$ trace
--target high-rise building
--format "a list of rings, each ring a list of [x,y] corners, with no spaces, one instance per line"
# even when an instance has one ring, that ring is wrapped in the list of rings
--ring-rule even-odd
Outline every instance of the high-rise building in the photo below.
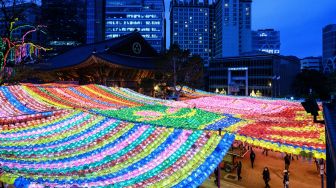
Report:
[[[255,51],[260,51],[272,54],[280,54],[280,31],[276,31],[273,29],[259,29],[261,30],[253,31],[252,32],[252,50]]]
[[[241,54],[245,52],[249,52],[252,50],[251,31],[251,12],[252,14],[251,8],[252,0],[240,0],[239,3],[239,54]]]
[[[47,37],[46,45],[53,48],[56,54],[66,50],[67,49],[77,45],[84,44],[86,40],[86,4],[85,0],[66,0],[62,1],[56,0],[42,0],[42,23],[47,26]]]
[[[87,43],[92,43],[107,39],[115,38],[132,32],[136,30],[151,44],[153,48],[160,52],[165,50],[165,9],[163,0],[98,0],[87,1]]]
[[[324,72],[328,73],[336,70],[336,24],[332,24],[325,26],[323,29],[323,64]]]
[[[170,32],[171,36],[170,41],[171,44],[178,43],[181,49],[188,49],[191,54],[196,54],[203,58],[206,65],[209,61],[210,45],[209,32],[210,34],[210,15],[209,4],[208,0],[201,1],[195,0],[172,0],[170,7],[170,19],[171,23]]]
[[[210,5],[209,10],[210,17],[209,18],[209,53],[210,59],[214,58],[215,57],[216,41],[216,33],[217,29],[216,24],[216,19],[215,15],[216,15],[215,7],[215,3],[213,1]]]
[[[312,70],[321,71],[322,69],[322,57],[307,57],[302,59],[301,60],[301,70]]]
[[[216,48],[215,57],[218,58],[230,56],[237,56],[245,52],[250,52],[252,47],[251,42],[251,6],[252,0],[220,0],[216,2],[215,7],[216,31]]]
[[[104,11],[105,13],[105,1],[99,0],[91,0],[86,2],[86,12],[87,18],[86,27],[87,31],[86,36],[86,43],[88,44],[95,43],[101,41],[103,41],[105,38],[104,24],[105,16]]]

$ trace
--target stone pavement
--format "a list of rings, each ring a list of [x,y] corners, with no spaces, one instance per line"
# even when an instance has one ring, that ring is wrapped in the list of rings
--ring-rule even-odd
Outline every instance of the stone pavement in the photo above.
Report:
[[[221,180],[221,188],[246,188],[243,186],[239,185],[229,182],[225,180]],[[214,184],[214,179],[215,181],[214,177],[211,177],[211,179],[207,179],[200,188],[217,188],[217,185]]]
[[[281,156],[281,153],[268,151],[268,156],[262,155],[262,150],[254,149],[256,156],[255,165],[252,170],[249,157],[249,153],[241,160],[243,164],[242,167],[242,180],[238,182],[237,180],[231,180],[224,177],[228,175],[222,169],[221,174],[221,188],[265,188],[264,182],[262,178],[262,172],[264,167],[266,166],[269,168],[271,177],[270,186],[273,188],[283,188],[282,179],[283,175],[282,174],[284,167],[284,163],[283,156]],[[293,160],[289,168],[290,174],[289,178],[290,180],[290,188],[321,188],[321,179],[315,165],[314,161],[309,161],[302,158],[297,159]],[[206,180],[199,188],[217,188],[214,182],[214,178],[213,173],[210,178]],[[236,171],[235,171],[229,175],[235,176],[236,176]],[[12,186],[7,187],[12,188]]]
[[[234,180],[224,177],[229,175],[222,170],[221,173],[221,188],[264,188],[265,186],[262,176],[262,172],[264,167],[269,167],[271,179],[269,183],[272,188],[282,188],[283,186],[282,182],[284,166],[284,162],[283,157],[281,153],[268,151],[268,156],[262,155],[262,150],[258,149],[254,149],[256,156],[254,168],[252,169],[249,157],[249,152],[242,160],[242,180],[238,181],[235,178]],[[295,160],[291,162],[289,169],[290,174],[289,176],[290,184],[290,188],[321,188],[321,177],[317,171],[316,166],[314,161],[309,161],[300,157],[298,161],[295,156]],[[214,188],[218,187],[214,184],[214,179],[210,180],[206,180],[200,188]],[[236,170],[231,173],[232,176],[236,176]],[[213,173],[212,176],[213,179]]]

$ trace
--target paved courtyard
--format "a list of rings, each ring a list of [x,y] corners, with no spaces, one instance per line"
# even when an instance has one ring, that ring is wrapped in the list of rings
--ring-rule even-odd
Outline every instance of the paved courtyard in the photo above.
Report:
[[[281,153],[275,152],[269,152],[268,156],[262,155],[262,150],[258,149],[254,149],[256,156],[255,165],[252,170],[249,157],[249,152],[242,160],[242,180],[238,181],[227,178],[224,177],[229,175],[222,170],[221,173],[221,188],[261,188],[266,187],[262,178],[262,172],[264,167],[266,166],[269,168],[271,177],[270,186],[275,188],[279,188],[283,187],[282,180],[283,175],[282,174],[284,167],[284,161]],[[296,158],[291,163],[289,170],[290,172],[290,188],[317,188],[321,187],[321,179],[315,165],[314,161],[309,161],[300,157],[298,161]],[[200,188],[213,188],[218,187],[213,183],[214,178],[212,174],[211,180],[206,180]],[[236,177],[236,170],[231,174]]]

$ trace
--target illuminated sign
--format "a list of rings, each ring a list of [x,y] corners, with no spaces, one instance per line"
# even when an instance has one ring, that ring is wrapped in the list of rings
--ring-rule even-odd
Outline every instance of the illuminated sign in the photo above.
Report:
[[[229,71],[235,71],[248,70],[248,67],[238,67],[234,68],[228,68]]]

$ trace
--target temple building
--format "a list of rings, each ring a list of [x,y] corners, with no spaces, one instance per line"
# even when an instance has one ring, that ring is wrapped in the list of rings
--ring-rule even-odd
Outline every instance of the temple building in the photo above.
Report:
[[[112,86],[136,88],[140,84],[142,79],[147,78],[154,78],[155,72],[161,72],[164,68],[164,64],[162,59],[154,48],[136,31],[129,34],[116,38],[111,39],[96,43],[76,47],[64,53],[50,59],[45,63],[40,65],[37,69],[39,70],[38,77],[44,81],[51,82],[75,82],[80,84],[97,83]]]

